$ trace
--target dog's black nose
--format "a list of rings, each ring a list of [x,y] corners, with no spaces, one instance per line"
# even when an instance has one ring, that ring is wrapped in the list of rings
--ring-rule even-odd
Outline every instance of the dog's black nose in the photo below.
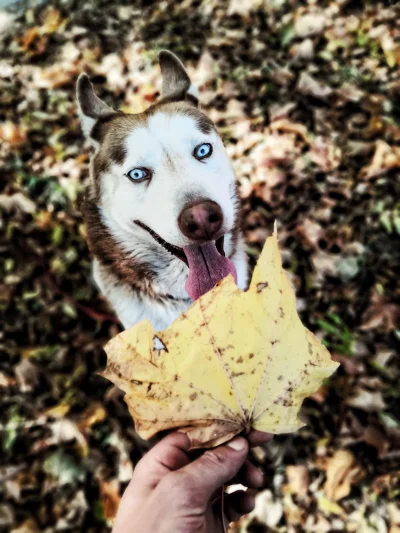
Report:
[[[206,200],[193,205],[188,206],[183,209],[178,218],[178,225],[183,234],[187,237],[193,240],[215,240],[223,222],[223,214],[220,206],[215,202],[210,200]]]

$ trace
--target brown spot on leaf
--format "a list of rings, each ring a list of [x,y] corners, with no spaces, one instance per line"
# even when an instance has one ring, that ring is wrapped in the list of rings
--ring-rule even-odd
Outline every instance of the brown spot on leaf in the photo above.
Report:
[[[284,311],[282,307],[279,308],[280,316],[282,318],[286,317],[285,316],[285,315]]]
[[[232,378],[238,377],[245,374],[243,373],[245,372],[233,372],[231,375]]]
[[[243,358],[241,355],[237,360],[236,362],[240,364],[243,363]]]
[[[257,292],[260,293],[263,289],[268,287],[269,286],[268,282],[261,282],[257,284],[256,289],[257,287]]]
[[[254,357],[254,353],[249,353],[249,359],[252,359]]]
[[[197,397],[197,393],[195,392],[190,395],[190,400],[194,401],[196,398]]]

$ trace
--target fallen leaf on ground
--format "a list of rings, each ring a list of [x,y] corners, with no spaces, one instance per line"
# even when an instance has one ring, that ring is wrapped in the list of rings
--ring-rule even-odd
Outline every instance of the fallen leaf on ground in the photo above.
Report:
[[[18,147],[24,144],[27,140],[27,134],[25,126],[21,126],[10,121],[6,121],[0,125],[0,139],[10,145],[10,147]]]
[[[104,514],[105,518],[109,519],[113,519],[116,515],[119,505],[121,499],[120,494],[119,487],[119,483],[115,480],[109,481],[100,480],[100,489],[102,501],[104,508]]]
[[[322,13],[308,13],[298,18],[295,23],[295,28],[296,36],[303,38],[319,34],[325,27],[327,23],[326,15]]]
[[[381,391],[376,391],[372,392],[365,389],[361,387],[357,387],[354,395],[346,399],[346,404],[351,406],[362,410],[368,412],[375,412],[386,409],[386,405],[383,399]]]
[[[270,125],[270,129],[273,131],[285,131],[285,132],[298,134],[305,142],[309,142],[309,138],[307,128],[303,124],[297,123],[292,122],[286,118],[281,118],[273,121]]]
[[[161,430],[176,428],[187,433],[194,448],[216,446],[251,428],[277,434],[295,431],[304,425],[297,416],[304,398],[319,388],[323,380],[337,368],[338,364],[332,361],[327,350],[313,334],[302,325],[297,313],[295,296],[287,276],[283,271],[276,231],[267,240],[254,272],[249,290],[244,292],[237,288],[231,275],[227,277],[213,289],[200,298],[165,331],[155,333],[147,320],[113,338],[107,345],[108,365],[102,374],[124,391],[130,412],[135,420],[137,433],[143,438],[149,438]]]
[[[362,478],[363,474],[362,470],[356,463],[354,455],[349,450],[338,450],[327,462],[326,471],[327,479],[324,488],[325,493],[328,498],[333,501],[337,501],[349,495],[351,489],[351,485],[357,482]]]
[[[397,305],[387,301],[387,299],[374,290],[370,299],[370,304],[364,313],[362,319],[362,323],[359,329],[366,331],[375,329],[386,332],[394,330],[400,326],[400,311]]]
[[[36,210],[36,204],[31,200],[25,196],[22,192],[18,192],[8,196],[9,195],[1,194],[0,197],[0,208],[2,208],[8,212],[14,211],[18,211],[24,213],[33,214]]]
[[[328,98],[332,94],[333,90],[326,84],[315,79],[304,71],[300,75],[297,86],[297,90],[302,94],[312,96],[319,99],[324,100]]]
[[[245,531],[244,526],[252,522],[253,519],[257,519],[261,524],[264,524],[271,528],[275,528],[281,520],[284,513],[282,502],[276,499],[271,490],[264,490],[255,497],[255,506],[253,511],[249,514],[245,516],[240,520],[240,525],[244,528],[240,530]]]
[[[309,475],[307,467],[304,465],[288,465],[286,469],[287,483],[285,487],[287,491],[291,494],[297,495],[303,498],[307,496],[308,489],[309,485]]]
[[[360,170],[360,176],[365,179],[370,179],[384,174],[392,169],[400,168],[400,147],[395,146],[391,146],[382,140],[378,140],[376,143],[376,148],[371,163]]]
[[[319,136],[312,143],[309,155],[312,162],[325,172],[330,172],[337,168],[340,164],[341,160],[341,153],[340,148],[331,143],[328,142]]]
[[[318,243],[324,234],[324,230],[321,225],[317,223],[309,218],[305,218],[297,227],[297,232],[302,239],[310,246],[316,248],[318,247]]]

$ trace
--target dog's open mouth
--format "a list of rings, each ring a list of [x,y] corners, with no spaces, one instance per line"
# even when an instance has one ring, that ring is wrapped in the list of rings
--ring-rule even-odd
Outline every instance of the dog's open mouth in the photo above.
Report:
[[[206,242],[204,245],[193,245],[182,248],[173,245],[167,242],[144,223],[138,220],[133,221],[140,227],[149,233],[157,243],[164,247],[167,251],[181,260],[189,267],[189,275],[185,287],[188,294],[193,300],[195,300],[210,290],[220,281],[228,275],[232,274],[236,282],[237,278],[236,270],[232,262],[225,256],[224,247],[224,235],[215,241]]]

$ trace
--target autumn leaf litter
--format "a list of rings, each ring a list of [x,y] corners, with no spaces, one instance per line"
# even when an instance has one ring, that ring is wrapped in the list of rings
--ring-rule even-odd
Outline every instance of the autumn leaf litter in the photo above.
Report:
[[[253,459],[266,475],[254,512],[233,527],[231,531],[357,531],[398,533],[400,526],[399,497],[400,475],[399,364],[399,181],[400,155],[399,6],[395,1],[357,3],[350,0],[291,3],[282,1],[151,3],[144,9],[140,3],[112,4],[100,0],[82,5],[70,0],[26,9],[1,17],[0,98],[0,155],[2,174],[0,197],[2,251],[0,297],[4,319],[2,323],[0,378],[1,411],[0,530],[16,532],[57,531],[110,531],[110,518],[145,446],[132,432],[130,419],[119,392],[96,374],[106,362],[101,347],[119,331],[115,318],[91,283],[89,258],[79,204],[87,174],[88,146],[84,150],[74,102],[74,85],[79,72],[87,70],[107,103],[130,111],[141,110],[156,98],[160,82],[156,60],[157,50],[168,47],[182,58],[201,89],[203,105],[222,134],[239,181],[247,248],[253,266],[276,218],[280,221],[279,234],[283,260],[297,294],[297,306],[304,323],[322,339],[342,368],[304,404],[302,415],[307,425],[294,435],[277,437],[266,447],[253,450]]]

